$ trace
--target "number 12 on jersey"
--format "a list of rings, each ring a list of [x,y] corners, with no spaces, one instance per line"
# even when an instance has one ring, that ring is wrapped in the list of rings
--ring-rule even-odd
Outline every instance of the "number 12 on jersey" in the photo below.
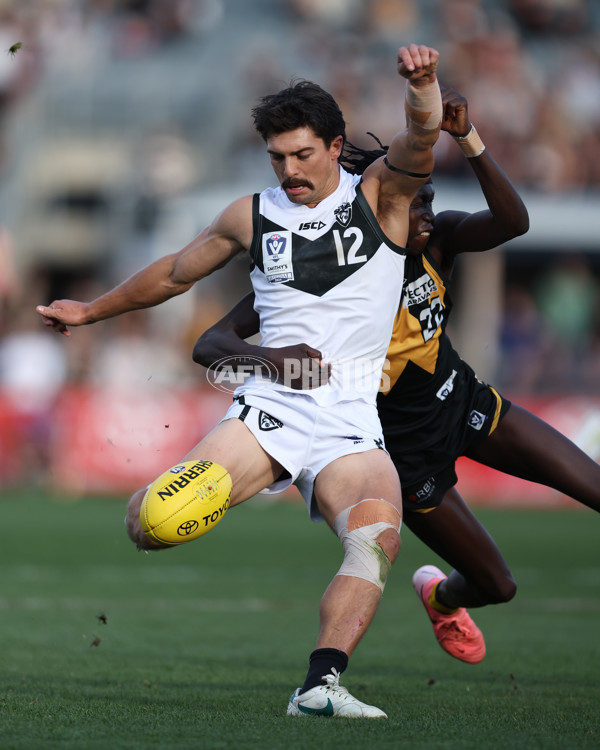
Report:
[[[366,262],[369,258],[364,254],[359,255],[358,253],[363,243],[363,233],[359,228],[353,227],[349,227],[344,231],[343,236],[338,229],[333,229],[333,234],[337,257],[338,265],[341,266]],[[344,239],[353,238],[352,242],[346,254],[345,255],[344,245],[342,240],[342,236]]]

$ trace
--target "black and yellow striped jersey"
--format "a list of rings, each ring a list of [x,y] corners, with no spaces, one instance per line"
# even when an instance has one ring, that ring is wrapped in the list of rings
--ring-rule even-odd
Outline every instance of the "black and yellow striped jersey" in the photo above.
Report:
[[[398,398],[403,403],[417,396],[421,402],[427,402],[444,382],[448,374],[447,364],[452,358],[453,349],[445,331],[452,305],[452,301],[448,289],[449,281],[430,254],[426,251],[418,255],[406,255],[405,276],[400,306],[394,321],[392,336],[388,350],[379,403],[381,407]]]
[[[444,492],[456,482],[455,460],[490,435],[511,405],[490,386],[479,380],[470,366],[458,355],[445,331],[452,306],[448,279],[430,254],[426,251],[419,255],[407,255],[401,304],[396,316],[377,403],[386,447],[400,475],[405,509],[412,510],[433,507],[441,502]]]

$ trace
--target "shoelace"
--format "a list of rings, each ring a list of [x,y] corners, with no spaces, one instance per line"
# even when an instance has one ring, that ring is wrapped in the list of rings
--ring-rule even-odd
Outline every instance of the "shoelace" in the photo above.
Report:
[[[331,670],[332,674],[323,675],[322,678],[326,683],[326,687],[329,689],[341,692],[343,694],[348,694],[348,690],[339,684],[340,676],[336,669],[332,667]]]
[[[443,637],[455,637],[459,635],[463,635],[467,637],[471,637],[471,630],[468,626],[468,623],[461,624],[456,618],[450,621],[439,623],[439,630],[444,632]]]

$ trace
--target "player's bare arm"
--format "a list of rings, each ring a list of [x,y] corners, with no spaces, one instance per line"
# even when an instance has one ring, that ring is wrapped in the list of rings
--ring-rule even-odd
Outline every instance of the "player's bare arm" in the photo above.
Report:
[[[42,316],[44,324],[65,335],[70,335],[68,326],[86,325],[134,310],[156,306],[190,289],[193,284],[227,263],[234,256],[250,247],[252,235],[252,196],[246,196],[229,205],[212,223],[179,252],[165,256],[141,270],[111,290],[90,302],[82,302],[74,300],[57,300],[47,306],[39,305],[35,310]]]
[[[254,309],[254,295],[252,291],[243,298],[220,320],[205,331],[196,341],[192,355],[194,362],[209,368],[216,362],[225,357],[232,356],[239,357],[243,364],[256,364],[262,355],[263,349],[246,341],[250,337],[259,332],[260,323],[258,315]]]
[[[454,138],[466,157],[478,180],[489,209],[471,214],[459,211],[446,211],[436,217],[436,230],[429,250],[439,243],[440,260],[445,270],[452,266],[455,255],[461,252],[479,252],[491,249],[527,232],[529,227],[529,219],[526,206],[509,179],[487,150],[469,118],[467,99],[452,88],[442,87],[442,98],[444,109],[442,128]]]
[[[330,368],[323,362],[321,352],[304,343],[277,348],[254,345],[245,340],[259,331],[259,317],[254,308],[255,294],[251,292],[220,320],[201,335],[196,341],[193,352],[194,361],[208,368],[225,357],[236,357],[230,364],[234,367],[250,365],[261,367],[266,360],[279,373],[278,381],[296,390],[313,388],[326,384],[330,374]]]
[[[407,47],[400,47],[398,54],[398,74],[407,79],[405,102],[406,127],[393,138],[386,157],[373,163],[364,173],[363,186],[364,193],[386,235],[399,245],[405,244],[408,232],[407,208],[419,188],[429,176],[433,168],[433,147],[438,139],[442,117],[442,101],[436,74],[439,57],[437,50],[423,45],[412,44]]]

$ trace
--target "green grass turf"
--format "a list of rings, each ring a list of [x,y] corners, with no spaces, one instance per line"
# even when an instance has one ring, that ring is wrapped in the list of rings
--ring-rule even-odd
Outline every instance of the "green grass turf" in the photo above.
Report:
[[[4,493],[0,501],[3,535],[0,557],[0,747],[4,750],[195,748],[399,748],[427,750],[501,748],[596,749],[600,747],[600,625],[600,518],[590,511],[554,512],[476,511],[500,545],[521,589],[511,603],[476,611],[489,651],[482,665],[465,665],[447,656],[436,643],[424,611],[410,586],[414,568],[437,559],[407,531],[375,622],[355,654],[342,682],[360,698],[389,712],[387,722],[285,717],[288,696],[302,680],[317,632],[319,598],[341,559],[337,541],[323,524],[312,524],[300,503],[269,504],[259,497],[228,513],[223,522],[205,538],[173,550],[147,555],[135,551],[123,532],[124,501],[90,499],[63,505],[39,493]]]

